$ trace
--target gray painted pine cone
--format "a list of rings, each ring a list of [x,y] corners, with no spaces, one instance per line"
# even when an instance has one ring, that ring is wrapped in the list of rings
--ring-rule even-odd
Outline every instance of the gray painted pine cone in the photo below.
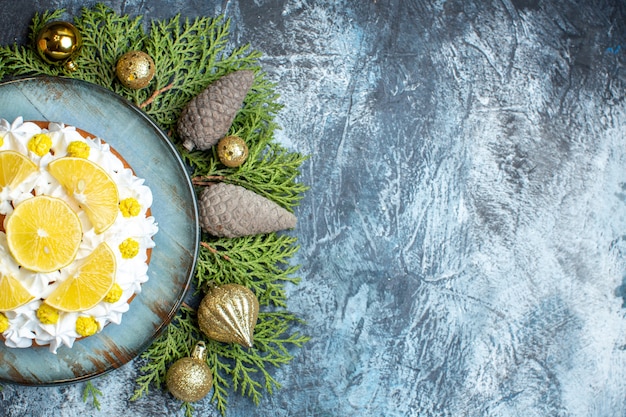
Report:
[[[238,70],[221,77],[211,84],[197,96],[192,99],[183,110],[178,122],[178,132],[183,140],[183,146],[190,151],[194,149],[207,150],[216,144],[223,136],[227,134],[237,113],[240,109],[246,96],[254,81],[254,70]]]
[[[225,183],[219,183],[205,187],[200,194],[199,205],[200,223],[204,231],[214,236],[232,238],[274,232],[295,227],[297,221],[296,216],[274,202],[243,187]]]

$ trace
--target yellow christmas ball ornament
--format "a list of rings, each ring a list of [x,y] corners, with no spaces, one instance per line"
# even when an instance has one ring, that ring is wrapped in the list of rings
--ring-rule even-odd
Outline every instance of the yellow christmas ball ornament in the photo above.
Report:
[[[77,68],[74,60],[78,55],[82,47],[82,36],[76,27],[69,22],[61,21],[55,21],[44,25],[35,38],[35,46],[38,54],[45,62],[55,65],[63,65],[68,71],[73,71]]]
[[[248,148],[245,142],[239,136],[226,136],[219,141],[217,145],[217,150],[218,156],[221,162],[228,167],[239,167],[244,163],[248,156]]]
[[[205,343],[200,340],[195,346],[190,357],[182,358],[172,364],[168,370],[166,376],[166,384],[169,391],[178,399],[187,402],[193,402],[198,401],[205,397],[212,389],[213,381],[212,374],[210,369],[206,362],[207,351]]]
[[[126,87],[133,89],[140,89],[146,87],[150,82],[154,76],[155,72],[155,64],[152,58],[147,53],[140,51],[130,51],[121,56],[116,65],[116,74],[121,83]]]

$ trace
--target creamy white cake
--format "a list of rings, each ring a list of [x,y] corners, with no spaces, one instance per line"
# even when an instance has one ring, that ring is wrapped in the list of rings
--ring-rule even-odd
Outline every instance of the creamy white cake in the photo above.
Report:
[[[5,223],[19,203],[34,196],[45,195],[65,200],[78,215],[82,226],[83,236],[74,262],[78,262],[92,252],[103,241],[114,251],[116,263],[115,282],[122,295],[114,302],[103,300],[90,310],[75,312],[59,312],[56,323],[46,323],[51,320],[39,318],[37,312],[44,301],[70,274],[73,264],[50,273],[34,272],[19,265],[9,250],[5,231],[0,232],[0,274],[9,274],[15,277],[34,298],[29,302],[14,309],[0,313],[0,328],[6,346],[13,348],[26,348],[46,346],[55,354],[60,346],[72,347],[76,340],[102,330],[109,323],[120,324],[132,298],[141,291],[142,284],[148,281],[148,268],[150,252],[154,245],[153,236],[158,232],[158,226],[150,211],[152,203],[152,192],[143,179],[138,178],[122,158],[117,155],[105,141],[97,137],[90,137],[79,129],[59,123],[43,123],[26,122],[20,117],[11,123],[0,118],[0,151],[13,150],[25,155],[39,167],[37,171],[13,189],[5,186],[0,192],[0,215],[4,216]],[[114,223],[102,233],[96,233],[85,213],[59,182],[48,171],[48,164],[54,160],[68,155],[68,144],[81,142],[89,146],[87,159],[104,169],[117,186],[120,204],[120,209]],[[33,136],[44,133],[51,139],[50,151],[41,156],[29,149],[28,143]],[[140,248],[131,258],[124,254],[123,242],[129,241]],[[76,323],[84,319],[98,325],[89,332]]]

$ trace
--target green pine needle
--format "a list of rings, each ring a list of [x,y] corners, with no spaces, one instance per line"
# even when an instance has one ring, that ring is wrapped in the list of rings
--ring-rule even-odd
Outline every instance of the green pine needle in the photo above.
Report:
[[[183,402],[185,403],[182,403],[181,408],[184,409],[185,415],[185,417],[193,417],[194,408],[193,405],[187,402]]]
[[[83,36],[83,48],[76,59],[77,71],[69,73],[61,66],[49,65],[41,60],[32,45],[37,32],[49,21],[60,19],[65,11],[60,10],[34,15],[31,26],[30,45],[0,46],[0,77],[44,74],[77,78],[108,88],[142,108],[170,137],[177,145],[183,159],[191,168],[197,186],[220,181],[240,185],[272,200],[292,212],[308,188],[297,181],[301,165],[308,157],[287,150],[274,141],[274,134],[279,127],[274,120],[281,108],[274,84],[267,79],[259,64],[260,53],[251,49],[249,45],[234,47],[229,40],[229,19],[202,17],[184,21],[180,16],[146,25],[140,17],[121,16],[101,3],[91,8],[84,8],[73,22]],[[285,234],[270,234],[231,239],[203,236],[193,283],[197,290],[210,282],[218,284],[237,283],[247,286],[257,295],[261,308],[254,336],[254,347],[250,349],[209,340],[200,332],[193,306],[184,306],[162,333],[141,356],[141,374],[137,379],[132,401],[149,394],[151,389],[164,389],[167,370],[175,360],[188,356],[196,341],[203,340],[207,346],[207,363],[212,370],[214,385],[211,400],[222,414],[226,413],[229,395],[233,392],[249,397],[257,405],[265,392],[271,394],[281,386],[272,373],[275,368],[288,364],[293,359],[292,350],[304,345],[310,338],[293,329],[304,323],[288,310],[285,285],[296,285],[300,279],[294,276],[300,266],[290,265],[290,259],[299,249],[296,238]],[[249,148],[249,158],[240,168],[227,168],[220,164],[214,150],[186,152],[176,131],[176,123],[185,104],[218,78],[238,69],[251,69],[256,72],[254,83],[229,132],[244,138]],[[155,60],[156,74],[148,87],[137,90],[125,88],[116,80],[115,65],[120,56],[131,50],[143,50]],[[98,398],[102,393],[88,381],[83,394],[84,402],[91,396],[94,407],[99,408]],[[193,404],[182,402],[181,408],[186,416],[193,416]]]
[[[102,391],[98,389],[93,385],[91,381],[87,381],[84,387],[83,394],[83,402],[87,402],[90,396],[91,398],[93,407],[100,411],[101,406],[98,397],[102,395]]]

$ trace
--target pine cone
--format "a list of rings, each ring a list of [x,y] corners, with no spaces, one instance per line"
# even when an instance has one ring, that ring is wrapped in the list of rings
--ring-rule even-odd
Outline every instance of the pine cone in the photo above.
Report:
[[[218,183],[207,187],[201,192],[199,204],[200,223],[204,231],[214,236],[232,238],[273,232],[296,227],[296,216],[272,201],[240,186],[224,183]]]
[[[250,70],[238,70],[224,76],[212,83],[203,91],[189,102],[182,112],[178,124],[178,132],[184,141],[183,146],[190,151],[196,147],[201,150],[207,150],[216,144],[220,138],[227,134],[237,113],[241,107],[246,96],[254,80],[254,72]]]

